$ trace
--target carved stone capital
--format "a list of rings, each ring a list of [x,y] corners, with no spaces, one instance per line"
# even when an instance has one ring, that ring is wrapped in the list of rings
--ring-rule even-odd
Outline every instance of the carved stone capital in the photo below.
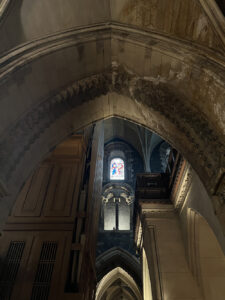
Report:
[[[173,205],[171,204],[154,204],[148,203],[150,204],[145,203],[143,204],[141,204],[141,218],[144,223],[148,221],[149,220],[153,219],[170,218],[174,217],[175,210]]]

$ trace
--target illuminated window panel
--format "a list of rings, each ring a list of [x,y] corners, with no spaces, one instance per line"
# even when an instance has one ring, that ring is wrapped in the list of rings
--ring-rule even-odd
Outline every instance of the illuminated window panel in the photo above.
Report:
[[[118,208],[118,229],[121,230],[130,230],[130,206],[129,206],[125,203],[119,203]]]
[[[118,158],[115,158],[111,160],[110,171],[110,179],[113,180],[124,180],[124,161],[122,159]]]
[[[104,205],[104,230],[112,230],[116,229],[116,204],[114,202],[110,202]]]

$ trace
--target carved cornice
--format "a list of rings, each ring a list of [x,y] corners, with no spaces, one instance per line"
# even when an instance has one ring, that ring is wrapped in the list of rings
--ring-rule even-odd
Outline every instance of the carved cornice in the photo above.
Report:
[[[185,200],[188,192],[191,185],[192,179],[192,175],[193,175],[191,166],[185,161],[181,161],[177,172],[176,177],[171,194],[172,202],[174,203],[175,209],[179,211],[182,207]],[[185,164],[184,168],[182,168],[183,166],[183,164]]]
[[[141,214],[142,224],[143,222],[145,223],[152,219],[165,218],[173,218],[175,213],[174,206],[171,204],[145,204],[141,205]]]
[[[41,57],[69,47],[96,40],[113,39],[128,41],[134,44],[138,44],[149,48],[149,47],[153,46],[166,54],[170,54],[172,57],[176,58],[180,57],[181,60],[193,65],[197,68],[201,69],[204,62],[213,73],[215,70],[215,77],[224,79],[225,77],[222,73],[225,72],[225,59],[223,55],[217,53],[213,50],[191,42],[178,38],[166,35],[161,32],[153,31],[145,31],[130,25],[128,26],[124,24],[116,22],[112,22],[110,23],[102,23],[87,26],[77,27],[44,37],[40,39],[25,43],[12,50],[5,53],[0,57],[0,81],[7,80],[8,76],[22,67]],[[221,68],[221,72],[217,73],[218,68]],[[206,57],[210,62],[206,62]],[[224,80],[220,80],[220,82],[224,82]]]

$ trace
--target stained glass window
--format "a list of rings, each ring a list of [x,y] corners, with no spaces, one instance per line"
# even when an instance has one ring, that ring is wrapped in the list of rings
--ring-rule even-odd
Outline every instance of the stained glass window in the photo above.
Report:
[[[113,180],[124,180],[124,161],[122,159],[118,158],[115,158],[111,160],[110,171],[110,179]]]

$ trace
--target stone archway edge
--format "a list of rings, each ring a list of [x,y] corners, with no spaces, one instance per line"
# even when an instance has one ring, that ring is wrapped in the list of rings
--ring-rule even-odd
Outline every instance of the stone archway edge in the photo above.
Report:
[[[210,20],[216,30],[216,31],[220,37],[224,45],[225,45],[225,19],[222,13],[215,0],[199,0],[199,1]]]
[[[130,98],[158,113],[163,117],[169,120],[188,140],[190,136],[189,144],[198,157],[199,166],[203,167],[205,175],[204,179],[208,182],[212,176],[216,176],[216,172],[221,168],[220,164],[224,149],[218,137],[211,127],[207,124],[207,120],[201,117],[193,119],[198,113],[195,109],[185,105],[185,103],[177,101],[177,95],[168,89],[164,83],[154,83],[150,79],[142,78],[118,65],[114,64],[112,68],[102,73],[93,75],[75,82],[48,99],[40,103],[25,115],[13,126],[9,130],[0,141],[0,148],[1,154],[0,159],[2,176],[4,176],[7,182],[10,178],[12,173],[18,163],[24,154],[29,148],[40,136],[44,130],[62,116],[75,108],[101,96],[113,92]],[[185,150],[176,145],[181,152],[186,155]],[[157,133],[162,135],[162,132],[156,130]],[[170,143],[174,144],[174,140],[169,140]],[[9,153],[11,153],[11,158],[9,159]],[[173,112],[176,106],[176,113]],[[164,135],[163,137],[168,140]]]
[[[196,43],[191,43],[185,40],[179,38],[168,36],[165,34],[155,31],[137,29],[136,27],[115,22],[110,23],[101,23],[93,25],[78,27],[55,34],[50,35],[21,45],[5,53],[0,56],[0,81],[5,80],[14,72],[35,60],[41,57],[62,49],[83,43],[98,40],[118,38],[122,38],[144,46],[156,48],[177,58],[180,56],[181,61],[185,56],[185,61],[193,65],[197,68],[203,64],[207,56],[211,63],[206,65],[213,72],[216,68],[220,67],[221,71],[225,72],[225,60],[224,56],[206,47],[204,47]],[[222,81],[224,83],[225,74],[215,72],[215,76],[218,76],[218,81]]]
[[[0,21],[1,19],[5,13],[9,5],[11,0],[0,0]]]

